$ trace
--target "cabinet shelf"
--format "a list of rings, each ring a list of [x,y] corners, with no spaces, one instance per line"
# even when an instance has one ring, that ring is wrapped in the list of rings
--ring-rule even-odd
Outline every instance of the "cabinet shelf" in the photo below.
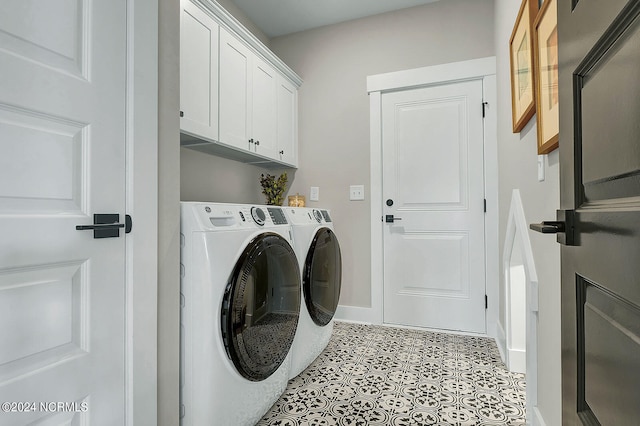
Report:
[[[262,167],[271,169],[288,168],[297,168],[296,165],[271,158],[214,140],[206,140],[199,136],[190,134],[181,130],[180,137],[180,146],[186,148],[207,154],[221,157],[247,164],[258,165]]]

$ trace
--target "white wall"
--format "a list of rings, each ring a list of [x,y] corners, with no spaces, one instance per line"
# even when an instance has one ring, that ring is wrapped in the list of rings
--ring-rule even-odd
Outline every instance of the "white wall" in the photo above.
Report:
[[[495,50],[497,58],[498,104],[499,113],[498,118],[500,232],[499,239],[501,246],[498,252],[502,254],[512,190],[516,187],[520,189],[526,220],[530,223],[554,219],[559,205],[559,175],[558,150],[551,152],[545,161],[546,179],[542,182],[537,181],[537,152],[535,115],[519,135],[512,133],[509,58],[509,40],[520,5],[520,1],[508,0],[495,0]],[[560,330],[560,250],[554,236],[545,235],[530,231],[530,238],[539,282],[538,365],[538,408],[547,425],[561,425],[561,373]],[[501,276],[500,322],[504,329],[505,322],[504,276]]]
[[[340,304],[364,307],[371,307],[371,288],[369,170],[369,101],[366,89],[366,76],[375,74],[491,56],[494,54],[493,0],[448,0],[274,38],[270,41],[272,50],[303,78],[304,82],[299,92],[299,150],[300,166],[290,192],[304,194],[309,198],[309,186],[320,186],[320,202],[307,202],[307,206],[321,206],[331,209],[343,256],[343,285]],[[366,201],[349,201],[348,189],[350,184],[364,184]]]

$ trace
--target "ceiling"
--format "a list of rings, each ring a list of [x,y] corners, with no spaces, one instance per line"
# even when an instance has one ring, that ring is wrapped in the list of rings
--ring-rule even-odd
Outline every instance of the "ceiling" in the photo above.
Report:
[[[434,2],[439,0],[231,0],[270,38],[345,21]]]

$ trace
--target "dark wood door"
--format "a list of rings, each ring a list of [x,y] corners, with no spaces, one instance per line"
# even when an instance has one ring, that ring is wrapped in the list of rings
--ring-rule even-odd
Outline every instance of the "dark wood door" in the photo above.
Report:
[[[559,241],[566,237],[570,245],[562,245],[562,359],[563,425],[640,425],[640,0],[559,0],[558,5],[558,23],[560,86],[560,140],[561,208],[566,210],[568,232]]]

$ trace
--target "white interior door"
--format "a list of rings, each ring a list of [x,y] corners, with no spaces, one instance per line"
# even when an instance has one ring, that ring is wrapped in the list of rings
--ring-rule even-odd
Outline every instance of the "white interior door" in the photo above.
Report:
[[[117,213],[124,223],[125,203],[125,146],[126,4],[124,0],[99,1],[81,0],[4,0],[0,17],[0,206],[0,375],[0,402],[9,402],[0,413],[0,425],[45,424],[63,424],[122,425],[125,420],[125,326],[125,259],[124,232],[117,238],[93,239],[93,231],[76,231],[76,225],[92,225],[94,213]]]
[[[485,333],[484,171],[483,156],[482,81],[472,81],[382,94],[383,179],[384,245],[384,323]],[[386,222],[388,215],[394,216],[394,222]]]

